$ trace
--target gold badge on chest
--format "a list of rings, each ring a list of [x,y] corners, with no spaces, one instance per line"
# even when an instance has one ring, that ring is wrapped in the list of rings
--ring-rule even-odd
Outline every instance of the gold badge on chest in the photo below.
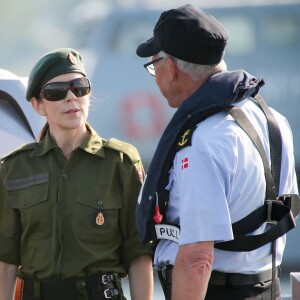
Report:
[[[99,212],[96,217],[96,221],[95,219],[97,225],[101,226],[102,225],[105,223],[105,219],[103,213],[101,212]]]
[[[93,216],[92,223],[93,227],[101,228],[105,228],[108,227],[108,219],[109,219],[106,211],[104,210],[95,210],[93,214]]]

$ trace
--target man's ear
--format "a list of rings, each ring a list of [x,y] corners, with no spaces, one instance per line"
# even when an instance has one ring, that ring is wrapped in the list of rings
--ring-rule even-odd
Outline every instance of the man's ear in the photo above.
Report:
[[[178,79],[178,74],[179,70],[175,62],[171,57],[168,56],[166,57],[167,61],[169,70],[170,78],[173,81]]]
[[[36,97],[32,97],[30,101],[33,108],[37,113],[43,116],[47,116],[46,115],[43,105],[42,101],[38,101]]]

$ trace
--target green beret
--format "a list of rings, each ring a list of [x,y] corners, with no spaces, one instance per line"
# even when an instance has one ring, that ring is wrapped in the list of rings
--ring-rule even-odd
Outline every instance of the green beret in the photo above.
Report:
[[[27,101],[30,101],[32,97],[37,96],[42,86],[51,79],[57,76],[68,73],[75,72],[81,73],[86,76],[83,62],[83,58],[81,54],[75,50],[70,48],[60,48],[46,54],[36,63],[31,72],[28,81],[26,96]]]

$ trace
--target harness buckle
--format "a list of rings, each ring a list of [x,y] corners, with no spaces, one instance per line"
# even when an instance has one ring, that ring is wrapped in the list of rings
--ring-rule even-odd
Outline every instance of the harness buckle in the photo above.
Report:
[[[292,212],[295,219],[296,219],[300,211],[300,199],[298,195],[299,194],[284,194],[286,195],[282,195],[278,198],[283,202],[283,204],[290,208]]]
[[[273,204],[278,204],[282,205],[282,201],[276,200],[267,200],[265,201],[267,205],[267,218],[266,222],[269,224],[276,224],[279,222],[276,220],[272,219],[272,214]]]

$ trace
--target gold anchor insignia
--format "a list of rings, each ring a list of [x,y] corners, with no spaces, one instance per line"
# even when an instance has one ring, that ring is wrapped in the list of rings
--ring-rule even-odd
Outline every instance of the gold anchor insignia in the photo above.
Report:
[[[100,226],[104,224],[104,220],[105,222],[104,216],[102,212],[99,212],[96,218],[96,224]]]
[[[189,135],[190,131],[190,129],[189,129],[186,131],[185,132],[182,136],[181,138],[183,139],[178,143],[179,146],[183,146],[188,140],[186,137]]]

